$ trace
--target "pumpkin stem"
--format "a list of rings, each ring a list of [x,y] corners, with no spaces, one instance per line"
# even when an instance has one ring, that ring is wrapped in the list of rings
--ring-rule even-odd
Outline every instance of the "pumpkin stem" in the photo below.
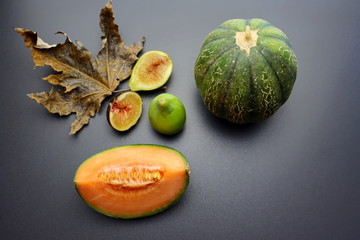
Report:
[[[251,31],[250,26],[246,26],[245,29],[245,31],[240,32],[236,32],[236,35],[234,36],[236,40],[236,44],[240,47],[240,50],[245,50],[248,57],[250,53],[250,49],[256,45],[258,37],[257,30],[252,30]]]
[[[251,40],[251,33],[250,26],[246,26],[245,31],[245,39],[247,40]]]

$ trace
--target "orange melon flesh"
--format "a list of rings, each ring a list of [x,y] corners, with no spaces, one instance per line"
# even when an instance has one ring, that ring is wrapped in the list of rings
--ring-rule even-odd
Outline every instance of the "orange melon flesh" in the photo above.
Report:
[[[156,145],[128,145],[107,150],[97,154],[87,160],[80,165],[75,175],[74,181],[77,191],[86,202],[94,209],[108,216],[123,218],[132,218],[151,215],[165,209],[179,198],[185,190],[188,184],[190,170],[186,159],[181,153],[173,149],[167,147]]]

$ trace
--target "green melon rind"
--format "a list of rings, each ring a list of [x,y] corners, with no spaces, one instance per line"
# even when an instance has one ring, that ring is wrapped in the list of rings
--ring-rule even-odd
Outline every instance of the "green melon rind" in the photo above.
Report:
[[[235,123],[239,123],[256,122],[264,120],[274,114],[280,106],[284,104],[289,97],[296,79],[297,67],[297,60],[289,41],[284,32],[262,19],[234,19],[225,22],[209,34],[205,39],[201,48],[200,53],[195,63],[195,80],[201,96],[207,108],[215,115]],[[236,44],[235,37],[236,32],[240,32],[245,31],[246,26],[250,26],[250,30],[258,30],[258,36],[257,45],[251,48],[249,57],[245,52],[240,50]]]
[[[149,91],[162,87],[169,79],[172,73],[173,67],[173,63],[168,54],[162,51],[156,50],[152,51],[149,51],[143,54],[136,63],[132,71],[132,75],[131,76],[128,84],[131,90],[134,91]],[[164,77],[162,81],[161,82],[160,80],[158,84],[145,85],[147,84],[141,84],[141,82],[136,74],[137,70],[141,65],[143,61],[146,61],[146,55],[150,53],[154,53],[155,52],[161,55],[166,56],[170,59],[171,63],[171,64]]]
[[[161,212],[178,202],[182,196],[185,192],[189,184],[190,180],[190,167],[188,161],[184,155],[179,151],[173,148],[167,146],[152,144],[134,144],[130,145],[127,145],[111,148],[100,152],[94,155],[87,159],[82,163],[80,165],[78,168],[80,170],[81,166],[94,157],[109,151],[120,148],[137,147],[141,146],[154,147],[164,148],[168,150],[173,151],[181,157],[185,164],[186,168],[185,167],[186,176],[185,183],[182,190],[179,192],[178,196],[176,196],[172,202],[153,211],[147,213],[136,215],[129,215],[131,216],[123,215],[116,215],[106,212],[105,212],[93,205],[86,201],[80,193],[77,187],[76,179],[74,177],[74,182],[75,188],[79,195],[87,205],[96,211],[100,213],[109,217],[124,219],[132,219],[145,217],[153,215]],[[76,172],[75,175],[76,177]]]

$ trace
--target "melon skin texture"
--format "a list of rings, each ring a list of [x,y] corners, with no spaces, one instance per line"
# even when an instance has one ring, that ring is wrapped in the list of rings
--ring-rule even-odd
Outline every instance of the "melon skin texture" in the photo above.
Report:
[[[208,110],[218,117],[223,118],[231,122],[240,124],[265,120],[274,114],[288,99],[292,91],[297,76],[297,59],[288,39],[284,32],[264,20],[256,18],[252,19],[233,19],[225,22],[208,34],[204,41],[194,66],[195,80],[202,99]]]
[[[179,200],[186,190],[189,183],[190,173],[190,168],[187,160],[183,154],[172,148],[160,145],[142,144],[136,144],[117,147],[103,151],[87,159],[80,165],[75,174],[74,181],[75,187],[81,198],[93,209],[107,216],[117,218],[128,219],[144,217],[156,214],[166,209],[174,204]]]

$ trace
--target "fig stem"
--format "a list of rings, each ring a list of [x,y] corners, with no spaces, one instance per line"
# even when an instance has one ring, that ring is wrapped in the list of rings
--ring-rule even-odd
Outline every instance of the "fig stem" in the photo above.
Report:
[[[131,91],[131,89],[121,89],[123,90],[118,90],[112,91],[115,93],[123,93],[124,92]]]
[[[159,104],[159,106],[164,107],[167,105],[167,102],[165,98],[160,98],[158,102]]]

